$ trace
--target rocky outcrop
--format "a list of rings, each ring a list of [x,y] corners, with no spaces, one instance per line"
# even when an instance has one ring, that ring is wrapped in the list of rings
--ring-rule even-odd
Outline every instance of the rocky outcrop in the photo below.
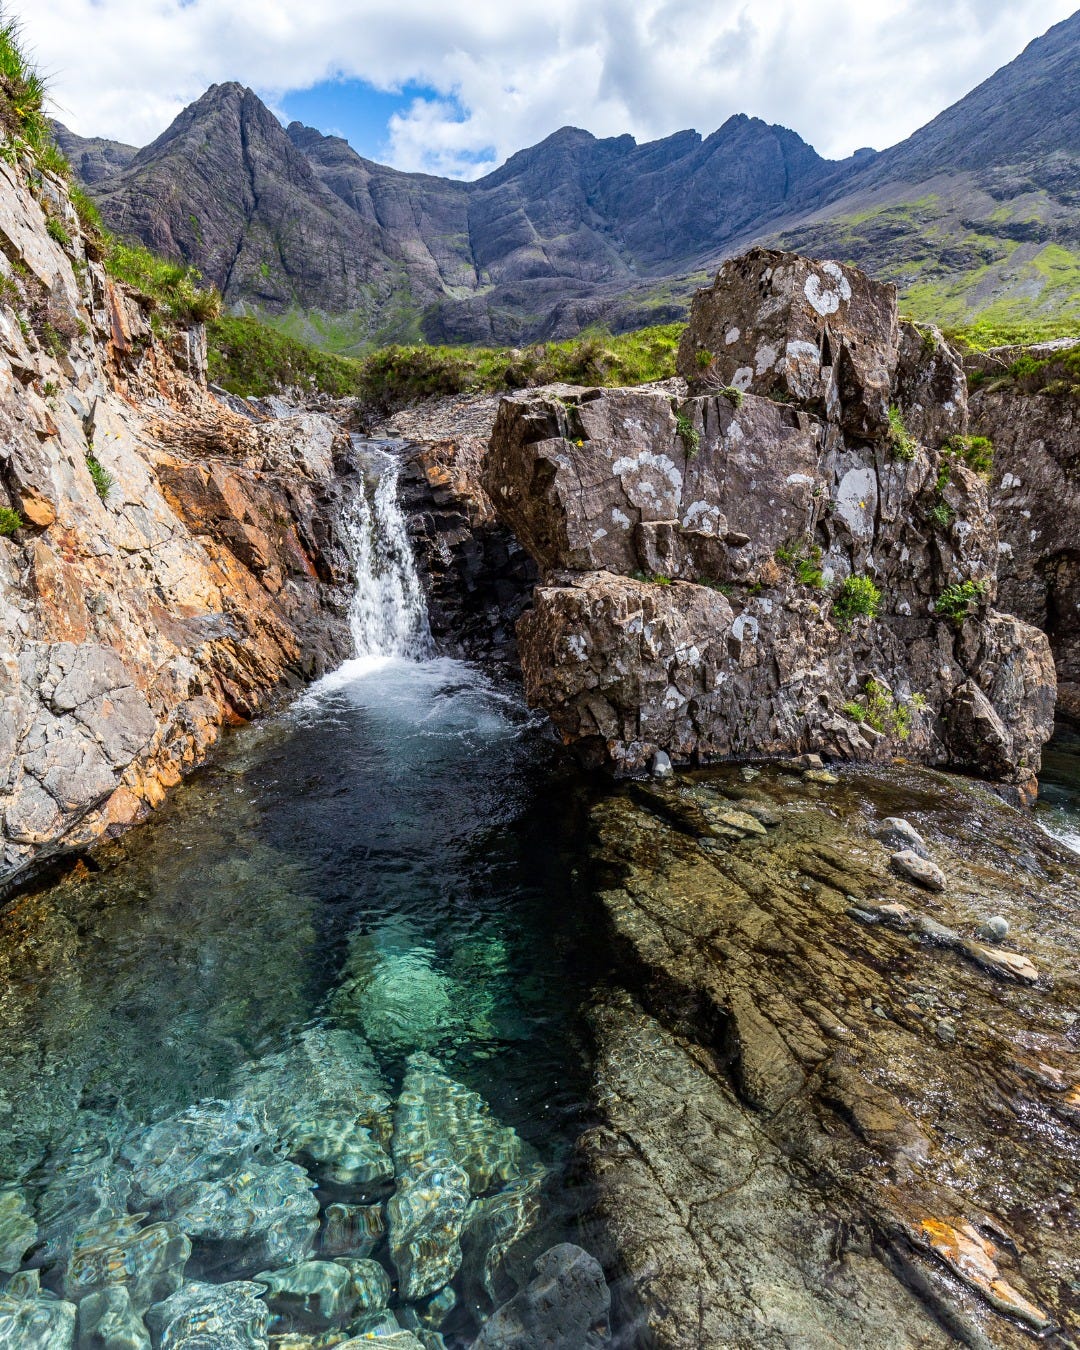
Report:
[[[1078,345],[1052,344],[1043,347],[1002,349],[973,358],[969,365],[978,382],[971,399],[972,430],[992,440],[991,504],[1000,537],[999,581],[1001,605],[1047,633],[1057,666],[1060,714],[1080,722],[1080,541],[1075,530],[1080,506],[1080,400],[1076,397],[1080,351]],[[1032,373],[1011,379],[1009,373],[1022,358]]]
[[[544,577],[518,629],[526,693],[587,756],[626,772],[642,769],[659,750],[683,760],[817,751],[855,760],[893,754],[1029,784],[1053,722],[1054,670],[1044,635],[994,608],[999,545],[983,482],[944,441],[967,428],[966,390],[960,365],[936,331],[897,323],[894,292],[838,264],[812,264],[795,256],[758,251],[725,266],[712,288],[700,293],[679,354],[680,368],[697,394],[683,401],[652,391],[551,389],[514,395],[501,403],[482,480],[496,508],[536,560]]]
[[[63,185],[45,175],[33,191],[24,166],[0,165],[0,438],[0,503],[5,509],[0,547],[0,608],[5,653],[0,673],[1,873],[9,879],[44,849],[80,846],[140,819],[205,754],[227,724],[253,716],[282,685],[297,684],[348,654],[347,612],[350,562],[336,531],[348,443],[328,420],[313,416],[255,425],[218,404],[205,389],[201,330],[159,335],[149,305],[111,280],[87,251]]]
[[[580,1141],[610,1245],[604,1260],[637,1343],[687,1350],[701,1346],[1004,1347],[1075,1342],[1076,1296],[1059,1274],[1078,1260],[1075,1213],[1080,1067],[1076,1043],[1075,862],[1033,822],[983,789],[910,768],[845,771],[823,783],[820,772],[726,766],[659,784],[628,783],[593,807],[594,874],[624,976],[635,991],[603,993],[594,1008],[597,1125]],[[945,885],[933,894],[897,871],[893,851],[914,840],[929,854]]]

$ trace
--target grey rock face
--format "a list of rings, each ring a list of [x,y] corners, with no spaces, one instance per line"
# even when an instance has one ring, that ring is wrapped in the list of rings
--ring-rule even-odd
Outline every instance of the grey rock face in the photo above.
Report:
[[[1070,717],[1080,720],[1080,565],[1076,554],[1075,521],[1080,499],[1080,405],[1066,383],[1059,392],[1040,391],[1061,375],[1050,367],[1032,388],[1023,383],[996,382],[1023,353],[1018,347],[988,354],[973,369],[984,374],[983,382],[972,396],[972,431],[992,440],[991,503],[1002,543],[999,570],[1001,603],[1010,611],[1047,632],[1057,668],[1060,708]],[[1036,361],[1053,359],[1052,350],[1036,347],[1027,353]]]
[[[1052,725],[1055,683],[1046,639],[1024,623],[991,610],[999,550],[982,480],[933,442],[947,423],[933,421],[924,402],[910,405],[932,441],[899,443],[887,413],[903,396],[895,381],[900,355],[894,295],[848,269],[833,275],[792,256],[757,251],[725,268],[715,288],[699,293],[679,361],[693,374],[699,342],[738,333],[725,360],[749,361],[747,386],[806,399],[816,412],[756,395],[706,394],[684,401],[649,390],[546,390],[507,397],[499,408],[483,483],[496,508],[536,559],[544,575],[518,631],[526,693],[589,758],[624,771],[641,771],[659,749],[676,759],[821,751],[839,759],[866,759],[892,752],[1029,786]],[[853,356],[806,370],[783,354],[816,324],[819,345],[846,343]],[[947,416],[964,425],[963,388],[953,388],[955,361],[935,337],[919,348],[928,384],[944,369],[959,405]],[[935,612],[937,597],[966,579],[983,602],[959,625]],[[877,615],[848,614],[845,599],[859,587],[872,589]],[[923,388],[916,357],[907,352],[904,387],[912,397]]]
[[[533,1279],[526,1288],[499,1309],[485,1324],[474,1346],[484,1350],[591,1350],[607,1343],[610,1296],[602,1268],[595,1258],[572,1244],[561,1244],[540,1255],[535,1264]]]

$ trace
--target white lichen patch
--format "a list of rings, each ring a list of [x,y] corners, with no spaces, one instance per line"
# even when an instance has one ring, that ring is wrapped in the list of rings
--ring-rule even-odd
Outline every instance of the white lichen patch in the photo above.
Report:
[[[779,354],[778,350],[774,345],[767,343],[762,343],[758,348],[755,354],[755,372],[759,377],[776,366]]]
[[[753,643],[757,641],[759,636],[759,622],[754,616],[742,614],[734,621],[731,631],[735,640],[740,643],[746,642]]]
[[[804,288],[805,296],[814,310],[823,317],[827,317],[837,312],[842,304],[851,298],[851,286],[841,267],[836,262],[826,262],[821,265],[824,278],[813,272],[807,278]]]
[[[691,504],[684,514],[682,521],[683,528],[701,533],[715,535],[719,533],[719,525],[721,517],[721,511],[718,505],[709,503],[703,500],[698,500]]]
[[[727,331],[725,338],[725,345],[729,346],[733,345],[739,341],[742,333],[738,327],[733,327]]]
[[[630,529],[631,523],[630,518],[617,508],[613,508],[611,512],[611,520],[612,524],[624,530]]]
[[[754,372],[752,368],[748,366],[737,369],[732,378],[732,386],[745,392],[750,389],[754,376]]]
[[[869,468],[850,469],[844,476],[837,490],[833,511],[834,517],[842,521],[856,540],[867,541],[873,539],[878,499],[878,484],[875,472]]]
[[[607,537],[608,532],[604,527],[600,526],[594,530],[591,536],[591,541],[595,543]]]

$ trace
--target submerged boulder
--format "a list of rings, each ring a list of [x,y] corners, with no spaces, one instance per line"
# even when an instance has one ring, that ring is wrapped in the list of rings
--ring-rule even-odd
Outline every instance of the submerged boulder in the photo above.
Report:
[[[936,332],[897,327],[894,292],[847,268],[759,251],[725,266],[714,287],[699,293],[679,357],[682,371],[700,393],[682,402],[664,391],[552,387],[502,400],[483,474],[490,500],[538,562],[543,576],[518,630],[526,694],[588,758],[622,771],[640,772],[662,751],[681,761],[731,755],[821,753],[854,760],[897,755],[1021,785],[1031,782],[1052,727],[1056,681],[1047,641],[1041,632],[993,609],[999,552],[985,484],[946,440],[967,425],[966,394],[957,359]]]
[[[262,1286],[248,1281],[234,1281],[223,1284],[190,1282],[168,1299],[152,1307],[146,1317],[157,1350],[268,1350],[269,1310],[261,1298]]]
[[[531,1281],[526,1288],[506,1303],[487,1321],[474,1345],[475,1350],[591,1350],[609,1343],[610,1294],[599,1262],[579,1247],[565,1242],[551,1248],[537,1259]]]
[[[59,1299],[55,1294],[40,1289],[39,1271],[34,1270],[15,1273],[0,1294],[0,1346],[5,1350],[71,1350],[74,1340],[77,1310],[75,1304]]]

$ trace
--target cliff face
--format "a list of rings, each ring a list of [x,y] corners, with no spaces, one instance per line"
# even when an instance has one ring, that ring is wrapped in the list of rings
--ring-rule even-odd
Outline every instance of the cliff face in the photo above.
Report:
[[[310,415],[256,426],[219,405],[205,388],[202,330],[158,336],[146,302],[112,282],[89,255],[63,185],[21,164],[0,164],[0,494],[0,625],[4,636],[0,674],[0,805],[0,885],[50,848],[79,846],[141,818],[184,773],[200,762],[225,725],[251,716],[282,686],[309,677],[348,652],[349,561],[336,527],[348,443],[330,420]]]
[[[968,416],[964,372],[938,332],[898,323],[895,290],[844,266],[759,250],[725,265],[712,288],[699,293],[678,357],[693,396],[684,401],[646,390],[540,390],[505,399],[496,421],[483,481],[494,505],[537,561],[543,580],[519,628],[526,693],[589,756],[624,771],[639,771],[660,750],[680,760],[820,751],[847,760],[897,755],[1030,786],[1052,725],[1056,680],[1045,635],[994,607],[999,549],[985,484],[961,457]]]
[[[1080,344],[1050,344],[1044,347],[1003,349],[972,360],[971,367],[979,382],[971,401],[973,429],[993,442],[991,501],[1000,536],[999,572],[1002,601],[1010,610],[1047,633],[1058,669],[1058,712],[1080,723],[1080,547],[1075,530],[1080,504],[1080,401],[1076,374],[1080,367]],[[1031,373],[1014,378],[1008,372],[1027,367]]]

